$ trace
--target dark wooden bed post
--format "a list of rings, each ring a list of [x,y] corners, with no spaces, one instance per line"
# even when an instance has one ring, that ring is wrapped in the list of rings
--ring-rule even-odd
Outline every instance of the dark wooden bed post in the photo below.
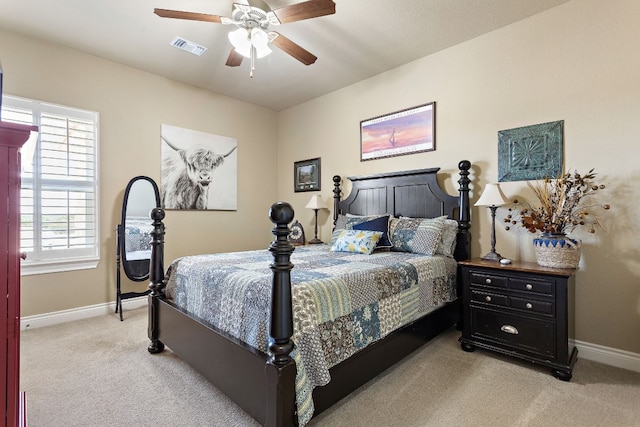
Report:
[[[270,267],[273,273],[270,334],[269,357],[265,369],[268,388],[266,419],[265,426],[276,427],[297,425],[295,406],[295,388],[296,366],[289,353],[293,350],[293,320],[290,272],[294,265],[290,262],[290,257],[294,250],[294,246],[287,239],[290,231],[287,225],[294,219],[294,211],[290,204],[283,202],[277,202],[272,205],[269,213],[271,221],[276,225],[271,232],[276,236],[269,249],[274,258],[274,263]]]
[[[333,176],[334,187],[333,191],[334,195],[334,204],[333,217],[334,229],[338,217],[340,208],[339,207],[339,203],[341,199],[341,177],[338,175]]]
[[[154,208],[150,215],[153,220],[152,243],[151,241],[152,249],[150,263],[150,282],[149,286],[150,292],[149,297],[149,307],[148,336],[151,341],[148,346],[148,351],[153,354],[158,353],[164,350],[164,344],[158,338],[158,311],[159,297],[164,296],[164,247],[163,249],[164,242],[165,228],[162,221],[165,216],[164,210],[160,208]]]
[[[470,179],[468,178],[471,165],[470,161],[466,160],[461,160],[458,165],[460,177],[458,181],[459,185],[459,230],[457,238],[457,242],[455,252],[455,256],[456,260],[465,260],[471,258],[470,243],[470,210],[469,189]]]

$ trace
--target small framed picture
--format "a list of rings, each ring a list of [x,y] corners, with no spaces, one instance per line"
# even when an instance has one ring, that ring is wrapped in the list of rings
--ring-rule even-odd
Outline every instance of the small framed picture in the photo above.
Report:
[[[320,191],[321,187],[320,183],[321,181],[321,169],[320,171],[321,164],[320,157],[312,159],[294,162],[294,192],[316,191]]]

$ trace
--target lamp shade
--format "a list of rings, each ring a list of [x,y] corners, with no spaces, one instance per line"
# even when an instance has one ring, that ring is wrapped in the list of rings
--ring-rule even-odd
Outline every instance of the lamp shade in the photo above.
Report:
[[[484,190],[479,199],[474,206],[501,206],[510,203],[500,188],[499,183],[490,183],[486,185]]]
[[[320,195],[314,195],[314,197],[313,195],[307,204],[306,204],[305,208],[314,209],[324,209],[328,208],[326,204]]]

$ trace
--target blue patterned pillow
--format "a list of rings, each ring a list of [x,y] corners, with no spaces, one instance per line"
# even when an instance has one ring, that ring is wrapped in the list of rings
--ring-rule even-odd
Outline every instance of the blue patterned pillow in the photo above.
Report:
[[[424,254],[430,256],[434,255],[440,241],[444,226],[445,216],[430,219],[420,218],[406,218],[392,219],[390,229],[391,242],[393,246],[392,250],[397,251]]]
[[[334,232],[331,240],[336,242],[331,246],[331,251],[338,252],[351,252],[365,254],[371,254],[379,241],[383,233],[379,231],[355,230],[340,230]]]
[[[356,225],[383,217],[388,221],[389,215],[377,215],[365,216],[346,214],[347,215],[339,214],[335,224],[334,231],[351,230]],[[333,237],[331,242],[332,246],[335,242],[335,239]]]
[[[392,246],[388,234],[389,219],[389,215],[385,215],[378,218],[352,225],[352,229],[356,230],[381,231],[383,233],[381,238],[376,247],[376,249],[381,248],[391,248]]]
[[[453,257],[456,245],[458,230],[459,232],[459,225],[456,220],[446,219],[444,222],[443,230],[441,238],[437,248],[435,254],[439,255],[443,255]]]

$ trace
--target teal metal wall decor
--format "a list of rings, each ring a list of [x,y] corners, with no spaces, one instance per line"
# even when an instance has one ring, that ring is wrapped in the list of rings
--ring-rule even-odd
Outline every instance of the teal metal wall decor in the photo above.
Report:
[[[498,131],[498,182],[529,180],[535,180],[547,177],[557,177],[561,174],[563,161],[563,120]]]

